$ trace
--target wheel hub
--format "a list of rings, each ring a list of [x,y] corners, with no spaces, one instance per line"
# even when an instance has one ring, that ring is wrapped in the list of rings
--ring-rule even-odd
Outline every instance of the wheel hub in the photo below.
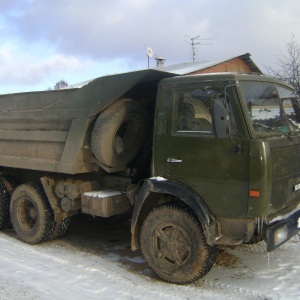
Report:
[[[31,200],[25,197],[20,200],[20,204],[17,211],[17,216],[20,225],[24,230],[29,231],[34,227],[37,221],[37,212],[35,207]]]
[[[168,250],[175,250],[176,248],[176,243],[177,242],[173,241],[168,243],[167,244],[166,246]]]
[[[29,217],[33,220],[37,219],[36,218],[36,210],[34,208],[30,208],[29,211]]]
[[[172,222],[168,222],[161,225],[157,227],[155,232],[154,239],[154,243],[157,256],[161,262],[165,264],[174,266],[175,265],[180,266],[184,264],[189,257],[192,242],[190,237],[187,231],[183,227],[178,224]]]

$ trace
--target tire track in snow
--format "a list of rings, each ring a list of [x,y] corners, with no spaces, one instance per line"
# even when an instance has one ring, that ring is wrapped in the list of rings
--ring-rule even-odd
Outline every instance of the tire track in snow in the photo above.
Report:
[[[271,294],[269,291],[269,295],[256,291],[241,287],[235,286],[230,284],[218,283],[211,281],[209,281],[205,280],[204,286],[214,290],[215,291],[217,290],[223,293],[229,292],[237,297],[237,299],[242,299],[240,298],[252,300],[254,299],[257,300],[274,300],[281,299],[281,298],[278,294],[273,292]]]

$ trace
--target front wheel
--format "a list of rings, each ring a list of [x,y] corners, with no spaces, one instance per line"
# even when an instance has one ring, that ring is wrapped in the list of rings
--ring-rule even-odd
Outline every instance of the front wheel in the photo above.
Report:
[[[191,283],[204,276],[212,267],[216,259],[217,249],[215,246],[209,246],[206,242],[204,234],[201,225],[196,217],[184,208],[175,205],[167,204],[158,207],[151,211],[144,221],[141,232],[140,241],[141,249],[144,257],[148,264],[157,275],[165,281],[177,284],[186,284]]]
[[[51,236],[53,232],[53,222],[54,220],[53,213],[48,202],[45,194],[41,185],[37,183],[30,183],[28,184],[23,184],[16,188],[12,195],[10,205],[11,221],[19,239],[29,244],[36,244],[48,240]]]

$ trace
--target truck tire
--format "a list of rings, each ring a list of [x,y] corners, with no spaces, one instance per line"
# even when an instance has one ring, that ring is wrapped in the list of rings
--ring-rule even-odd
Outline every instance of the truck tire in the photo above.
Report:
[[[11,198],[10,209],[11,219],[13,227],[15,230],[19,239],[28,244],[36,244],[47,240],[51,237],[53,230],[53,225],[54,217],[41,184],[35,183],[29,183],[27,184],[23,184],[17,187],[13,193]]]
[[[11,228],[10,214],[10,210],[9,209],[11,196],[12,192],[17,186],[17,184],[13,178],[8,176],[7,177],[1,176],[0,179],[0,230],[5,230],[3,229]]]
[[[71,217],[68,217],[62,220],[55,226],[51,236],[49,239],[49,240],[53,240],[57,238],[59,238],[65,235],[69,228],[71,223]]]
[[[6,192],[6,190],[4,185],[1,181],[0,184],[0,230],[3,230],[9,227],[10,222],[9,209],[9,196]]]
[[[206,242],[204,234],[201,225],[195,216],[185,208],[170,204],[165,204],[152,210],[146,218],[141,229],[140,244],[143,256],[150,267],[161,279],[167,282],[178,284],[187,284],[193,282],[207,274],[214,264],[217,254],[217,248],[214,246],[209,246]]]
[[[129,163],[135,158],[141,149],[144,143],[148,129],[148,116],[146,111],[142,105],[138,102],[130,99],[122,99],[115,102],[100,114],[93,128],[91,139],[91,144],[92,150],[96,158],[104,165],[108,167],[115,168],[126,166]]]

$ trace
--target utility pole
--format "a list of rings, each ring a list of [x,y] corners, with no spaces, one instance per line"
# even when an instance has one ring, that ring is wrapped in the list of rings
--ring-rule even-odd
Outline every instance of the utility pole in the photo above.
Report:
[[[199,43],[198,41],[199,39],[200,41],[200,36],[192,37],[192,38],[185,35],[186,37],[190,39],[190,42],[186,41],[186,42],[192,46],[192,50],[193,62],[195,62],[196,58],[196,51],[195,46],[200,45],[214,45],[212,44],[204,44],[199,41]],[[201,39],[202,40],[213,40],[210,38],[208,39]]]

